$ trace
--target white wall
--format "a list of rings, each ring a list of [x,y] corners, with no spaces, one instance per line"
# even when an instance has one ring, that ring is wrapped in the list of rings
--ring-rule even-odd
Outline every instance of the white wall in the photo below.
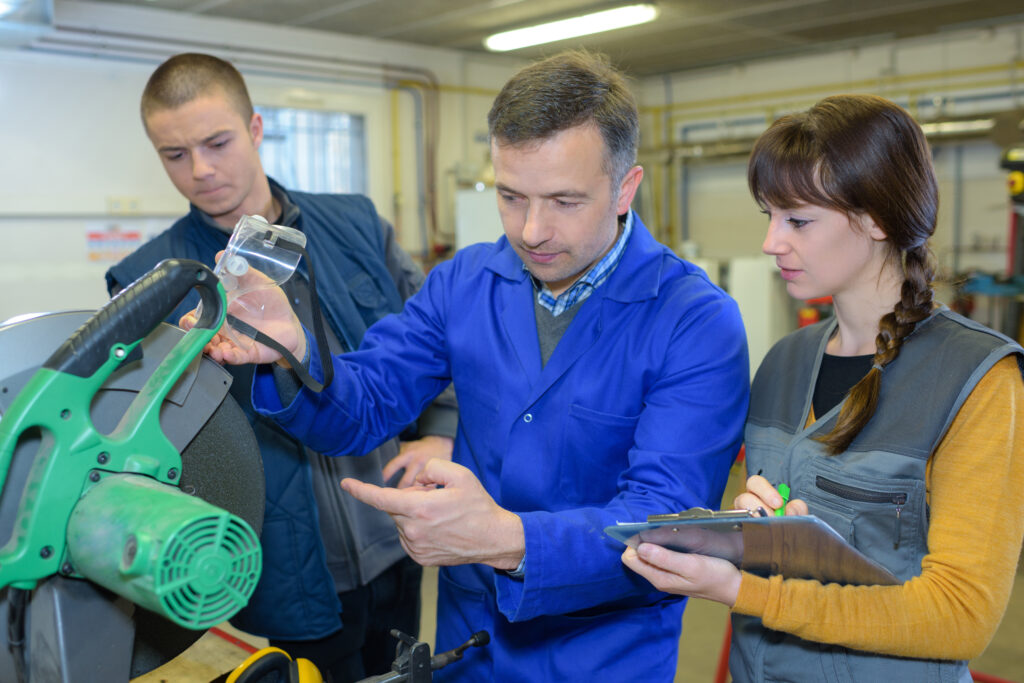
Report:
[[[6,248],[0,250],[0,321],[16,314],[64,308],[94,308],[107,300],[102,278],[111,258],[88,246],[88,232],[113,232],[116,226],[147,236],[168,220],[153,225],[151,217],[181,214],[187,205],[171,187],[144,135],[138,120],[138,95],[148,74],[148,65],[76,59],[0,50],[0,141],[6,158],[0,168],[0,238]],[[135,198],[141,215],[111,217],[107,203],[126,197]]]
[[[519,64],[513,60],[298,29],[186,15],[149,8],[58,1],[54,7],[57,30],[48,34],[42,49],[0,48],[0,139],[6,162],[0,165],[0,236],[9,248],[0,249],[0,319],[39,310],[99,306],[107,299],[101,276],[116,256],[88,237],[138,234],[139,242],[158,232],[188,207],[167,179],[143,131],[138,114],[138,98],[151,71],[166,57],[185,50],[210,52],[234,61],[245,75],[254,103],[352,112],[364,115],[368,140],[368,192],[382,215],[396,223],[403,246],[415,254],[423,248],[420,214],[424,198],[419,188],[416,106],[411,90],[385,88],[385,71],[413,80],[412,68],[432,73],[439,85],[437,126],[438,226],[446,233],[454,232],[453,199],[457,176],[478,171],[487,164],[486,113],[498,88]]]

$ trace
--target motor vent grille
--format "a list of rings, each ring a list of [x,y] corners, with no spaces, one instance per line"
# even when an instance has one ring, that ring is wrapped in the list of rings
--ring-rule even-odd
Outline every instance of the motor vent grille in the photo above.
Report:
[[[196,519],[181,527],[163,547],[155,577],[155,589],[167,615],[181,626],[194,629],[205,629],[227,620],[246,605],[254,590],[261,571],[261,549],[257,536],[245,522],[227,513]]]

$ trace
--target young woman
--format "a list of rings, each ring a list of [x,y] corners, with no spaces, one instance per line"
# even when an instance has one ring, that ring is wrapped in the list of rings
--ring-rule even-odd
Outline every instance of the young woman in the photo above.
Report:
[[[806,112],[778,119],[757,141],[747,170],[751,192],[770,220],[763,250],[774,257],[790,294],[800,299],[831,295],[836,316],[787,336],[768,353],[754,380],[745,435],[748,472],[757,472],[734,502],[737,508],[774,510],[784,505],[776,486],[785,481],[792,492],[784,514],[814,514],[827,522],[857,548],[893,572],[903,584],[888,586],[852,586],[751,575],[726,561],[645,544],[623,553],[623,562],[661,590],[720,601],[732,608],[733,636],[730,665],[734,681],[971,681],[966,661],[984,651],[1006,608],[1024,532],[1024,426],[1016,421],[1024,412],[1021,346],[933,302],[933,263],[928,243],[936,224],[937,186],[927,144],[920,128],[903,109],[877,96],[849,95],[826,98]]]

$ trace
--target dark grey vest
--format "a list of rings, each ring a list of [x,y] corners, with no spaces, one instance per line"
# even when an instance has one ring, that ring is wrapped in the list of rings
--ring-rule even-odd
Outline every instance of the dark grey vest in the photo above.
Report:
[[[849,542],[905,581],[921,573],[921,560],[927,552],[928,512],[925,497],[925,470],[928,460],[976,383],[1001,358],[1024,350],[1013,341],[944,308],[922,322],[904,343],[897,359],[884,369],[878,405],[873,417],[842,455],[828,456],[813,436],[829,433],[842,406],[836,406],[805,430],[822,354],[836,324],[831,319],[788,335],[769,352],[754,378],[745,437],[748,472],[760,472],[772,483],[786,482],[792,487],[791,497],[806,500],[811,513],[826,521]],[[899,658],[815,643],[765,628],[757,618],[734,614],[730,669],[735,682],[899,681],[903,683],[970,682],[967,662]]]

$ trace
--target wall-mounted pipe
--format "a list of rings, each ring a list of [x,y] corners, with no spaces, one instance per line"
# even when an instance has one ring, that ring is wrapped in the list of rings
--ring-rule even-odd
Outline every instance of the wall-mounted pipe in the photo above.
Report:
[[[874,78],[743,94],[688,101],[656,106],[642,107],[640,112],[659,116],[666,107],[676,116],[680,112],[706,110],[724,112],[733,109],[745,109],[749,112],[762,111],[765,100],[775,100],[772,106],[779,109],[786,108],[800,109],[806,101],[816,101],[825,95],[840,92],[877,92],[882,88],[893,88],[899,86],[904,93],[952,92],[996,84],[1005,86],[1009,80],[1014,82],[1013,73],[1024,68],[1024,60],[1014,59],[1007,63],[895,76],[891,75],[880,79]],[[1010,79],[997,79],[993,81],[976,81],[957,83],[955,79],[1006,72],[1010,73]]]
[[[953,187],[952,210],[952,255],[953,259],[952,268],[955,277],[960,273],[960,254],[963,243],[964,210],[963,205],[963,164],[963,144],[956,144],[953,149]]]
[[[669,144],[642,148],[639,152],[640,157],[654,159],[669,152],[679,157],[685,162],[717,161],[726,158],[743,157],[748,155],[760,132],[767,128],[774,119],[771,115],[759,117],[744,117],[731,120],[732,126],[710,121],[695,122],[678,128],[680,140]],[[934,143],[951,142],[967,139],[993,138],[1004,131],[999,126],[987,125],[971,130],[965,127],[961,131],[953,127],[926,126],[926,137]],[[727,130],[731,127],[751,127],[755,122],[760,122],[757,132],[739,136],[727,133],[716,139],[696,142],[687,139],[693,131]],[[952,102],[977,101],[984,99],[1012,99],[1017,92],[1005,91],[981,98],[973,95],[965,96],[963,100],[957,97],[950,98]],[[969,119],[997,121],[1021,109],[974,114]],[[946,119],[942,121],[927,121],[923,124],[963,122],[963,117]],[[1022,113],[1020,125],[1024,125],[1024,113]],[[1001,146],[1006,146],[1001,141],[993,140]]]
[[[680,196],[675,190],[677,181],[677,157],[670,148],[664,158],[665,176],[666,204],[663,210],[662,240],[668,245],[677,245],[681,240],[681,229],[675,227],[680,225],[679,218]],[[669,111],[666,108],[665,119],[662,130],[665,143],[671,143],[675,136]],[[665,91],[665,101],[670,104],[673,100],[672,83],[670,76],[666,75],[663,80]]]

